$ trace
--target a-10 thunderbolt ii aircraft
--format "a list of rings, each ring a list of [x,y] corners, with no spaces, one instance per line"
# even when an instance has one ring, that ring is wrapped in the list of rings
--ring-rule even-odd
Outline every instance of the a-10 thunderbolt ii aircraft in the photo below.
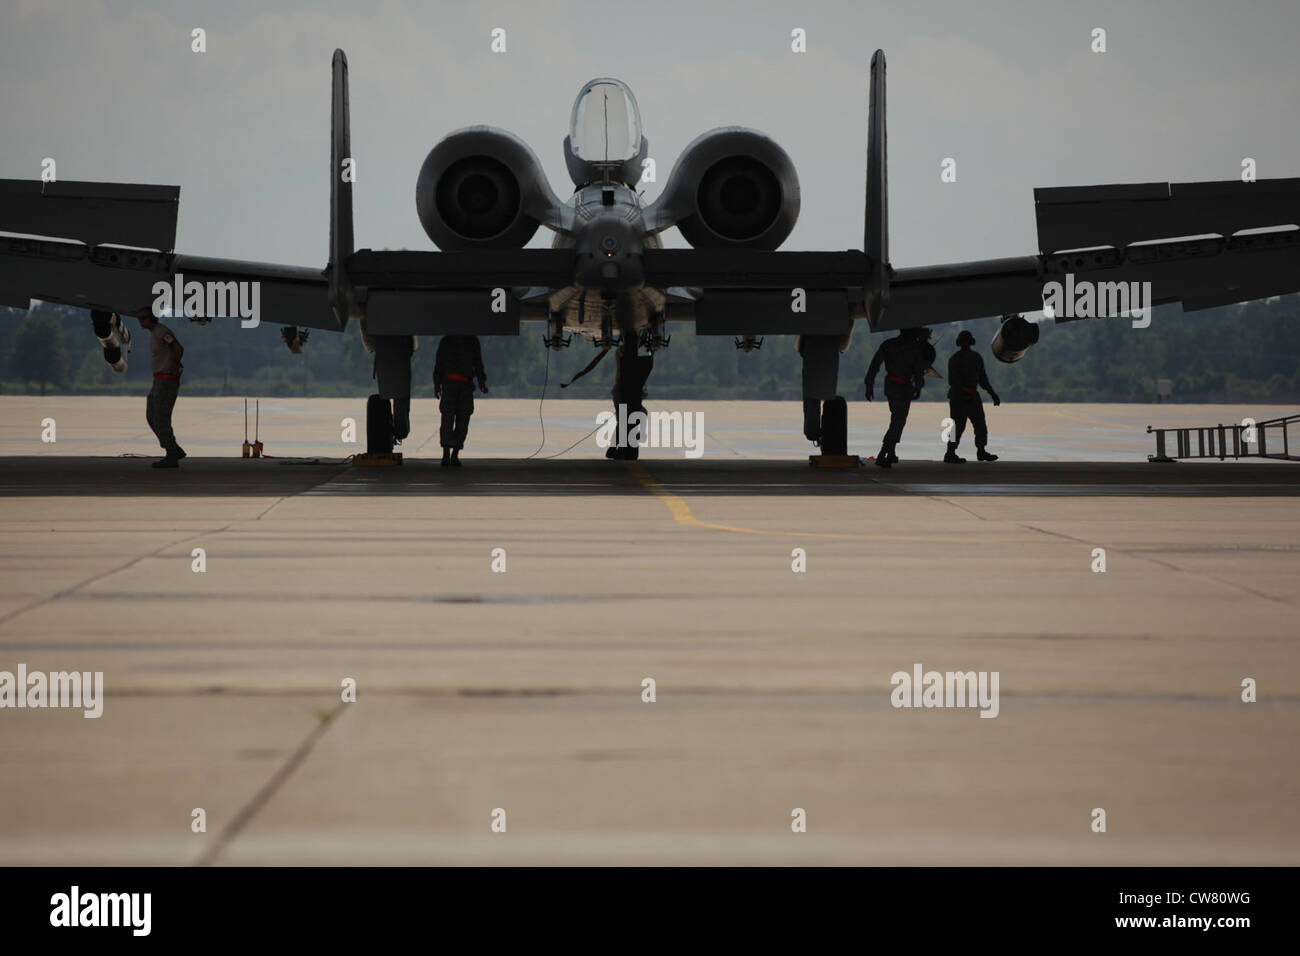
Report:
[[[1188,311],[1300,290],[1300,179],[1176,184],[1154,183],[1035,189],[1039,254],[945,265],[894,267],[888,255],[885,57],[877,50],[870,64],[863,249],[845,251],[776,251],[794,227],[800,206],[798,177],[787,152],[761,132],[729,126],[701,134],[680,155],[659,198],[646,205],[636,193],[648,147],[633,93],[617,79],[594,79],[583,86],[573,106],[564,159],[576,190],[568,200],[558,198],[529,145],[499,128],[471,127],[450,133],[427,154],[415,185],[416,212],[438,251],[354,251],[347,59],[340,49],[333,56],[329,261],[323,269],[199,257],[173,252],[180,187],[74,182],[0,181],[0,257],[0,304],[25,307],[36,298],[89,308],[109,364],[122,368],[117,318],[156,306],[159,290],[177,283],[176,313],[201,321],[237,313],[222,301],[243,283],[258,283],[261,319],[283,324],[290,348],[301,348],[304,328],[342,330],[350,320],[360,320],[366,343],[377,352],[380,393],[391,395],[409,358],[411,335],[517,335],[525,319],[548,323],[545,344],[559,349],[574,332],[606,348],[621,340],[625,362],[666,345],[665,321],[694,321],[696,334],[732,336],[746,350],[771,333],[843,338],[860,318],[875,332],[1000,315],[1006,318],[990,349],[1002,361],[1018,361],[1037,339],[1037,328],[1018,313],[1043,309],[1048,289],[1097,288],[1094,314],[1117,314],[1133,305],[1107,293],[1150,282],[1148,306],[1178,301]],[[657,236],[675,225],[693,249],[662,249]],[[552,249],[523,249],[541,225],[556,233]],[[391,436],[370,434],[370,450],[391,448]],[[1074,317],[1067,300],[1056,321]],[[195,281],[209,293],[189,299]]]

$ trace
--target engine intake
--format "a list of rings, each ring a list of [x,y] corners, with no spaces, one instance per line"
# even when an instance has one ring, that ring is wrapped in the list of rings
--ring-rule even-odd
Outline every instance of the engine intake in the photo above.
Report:
[[[416,210],[426,234],[443,250],[492,247],[520,248],[530,240],[541,222],[552,216],[559,204],[533,151],[520,139],[505,131],[486,127],[472,127],[449,134],[430,151],[421,168],[416,187]]]
[[[662,195],[647,212],[647,219],[662,224],[675,223],[689,243],[696,248],[747,247],[774,250],[789,236],[797,220],[800,202],[797,174],[787,153],[771,139],[755,131],[735,127],[707,132],[690,143],[674,167]]]

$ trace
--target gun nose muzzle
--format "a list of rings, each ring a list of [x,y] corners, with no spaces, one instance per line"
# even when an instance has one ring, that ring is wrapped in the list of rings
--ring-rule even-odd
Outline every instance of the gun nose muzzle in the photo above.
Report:
[[[575,236],[576,264],[575,282],[580,286],[608,291],[639,287],[644,281],[642,254],[644,246],[641,234],[626,220],[612,217],[591,222]]]

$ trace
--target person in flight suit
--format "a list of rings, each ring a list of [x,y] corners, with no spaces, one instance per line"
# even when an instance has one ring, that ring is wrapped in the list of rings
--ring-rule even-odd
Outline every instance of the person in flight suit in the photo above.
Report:
[[[882,343],[871,360],[865,379],[867,401],[874,399],[874,382],[881,365],[885,367],[886,377],[884,389],[890,410],[890,424],[875,460],[877,466],[887,468],[898,461],[894,450],[901,437],[912,401],[919,396],[927,369],[931,367],[936,357],[936,351],[929,342],[930,332],[929,328],[911,328]]]
[[[619,422],[629,422],[632,415],[639,412],[644,416],[648,412],[644,403],[646,395],[646,385],[653,370],[653,355],[639,355],[635,342],[626,342],[616,350],[616,371],[615,383],[611,392],[616,418]],[[638,460],[639,448],[635,431],[630,422],[627,426],[628,436],[628,445],[620,446],[616,440],[606,450],[606,458],[620,460]]]
[[[999,457],[986,451],[988,435],[983,405],[978,389],[982,387],[989,393],[994,406],[1000,405],[1000,400],[989,383],[981,355],[971,349],[976,340],[970,331],[964,330],[957,335],[956,344],[961,348],[950,357],[948,367],[950,416],[955,422],[954,440],[949,442],[944,460],[948,463],[964,463],[965,459],[958,456],[956,452],[968,419],[973,428],[978,461],[995,461]]]
[[[183,368],[182,361],[184,350],[172,330],[159,322],[150,309],[142,309],[137,314],[141,327],[149,333],[153,380],[146,407],[146,418],[160,445],[165,451],[165,457],[152,463],[153,468],[176,468],[187,454],[176,441],[172,425],[173,410],[178,397]]]
[[[443,449],[442,466],[460,467],[459,452],[464,446],[474,405],[473,394],[475,381],[485,395],[488,391],[480,344],[476,336],[449,335],[443,337],[438,346],[433,374],[435,395],[440,401],[441,422],[440,439]]]

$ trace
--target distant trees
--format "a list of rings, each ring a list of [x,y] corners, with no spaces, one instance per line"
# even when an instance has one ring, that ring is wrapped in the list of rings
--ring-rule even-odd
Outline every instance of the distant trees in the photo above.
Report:
[[[21,382],[34,382],[40,384],[40,395],[45,395],[48,386],[61,386],[66,382],[68,369],[68,358],[59,322],[53,314],[34,311],[24,319],[16,337],[10,361],[12,375]]]
[[[972,331],[996,389],[1009,402],[1142,402],[1144,379],[1171,379],[1174,402],[1300,403],[1300,294],[1185,314],[1177,305],[1157,307],[1148,328],[1134,329],[1126,318],[1040,324],[1041,340],[1019,364],[1002,365],[987,351],[1000,322],[996,317],[933,327],[941,374],[962,326]],[[281,341],[279,327],[269,322],[250,330],[219,320],[205,327],[174,319],[171,325],[186,347],[186,395],[364,396],[374,389],[372,355],[363,350],[355,322],[343,334],[315,331],[303,355],[292,355]],[[0,370],[10,389],[67,389],[83,394],[144,394],[149,387],[148,337],[138,331],[126,374],[113,374],[103,362],[85,310],[43,303],[30,313],[0,308]],[[669,323],[672,346],[658,353],[648,386],[651,400],[799,400],[800,366],[793,336],[767,336],[762,349],[745,355],[734,348],[731,336],[698,336],[690,323]],[[483,337],[483,351],[493,397],[538,399],[545,380],[547,398],[607,398],[614,373],[613,357],[563,393],[558,386],[597,354],[590,344],[576,336],[571,347],[548,355],[541,343],[542,327],[525,323],[518,336]],[[839,393],[857,402],[862,396],[862,379],[873,352],[888,333],[874,334],[860,321],[840,362]],[[412,362],[413,396],[430,398],[437,337],[422,337]],[[947,384],[930,379],[923,397],[941,401]]]

